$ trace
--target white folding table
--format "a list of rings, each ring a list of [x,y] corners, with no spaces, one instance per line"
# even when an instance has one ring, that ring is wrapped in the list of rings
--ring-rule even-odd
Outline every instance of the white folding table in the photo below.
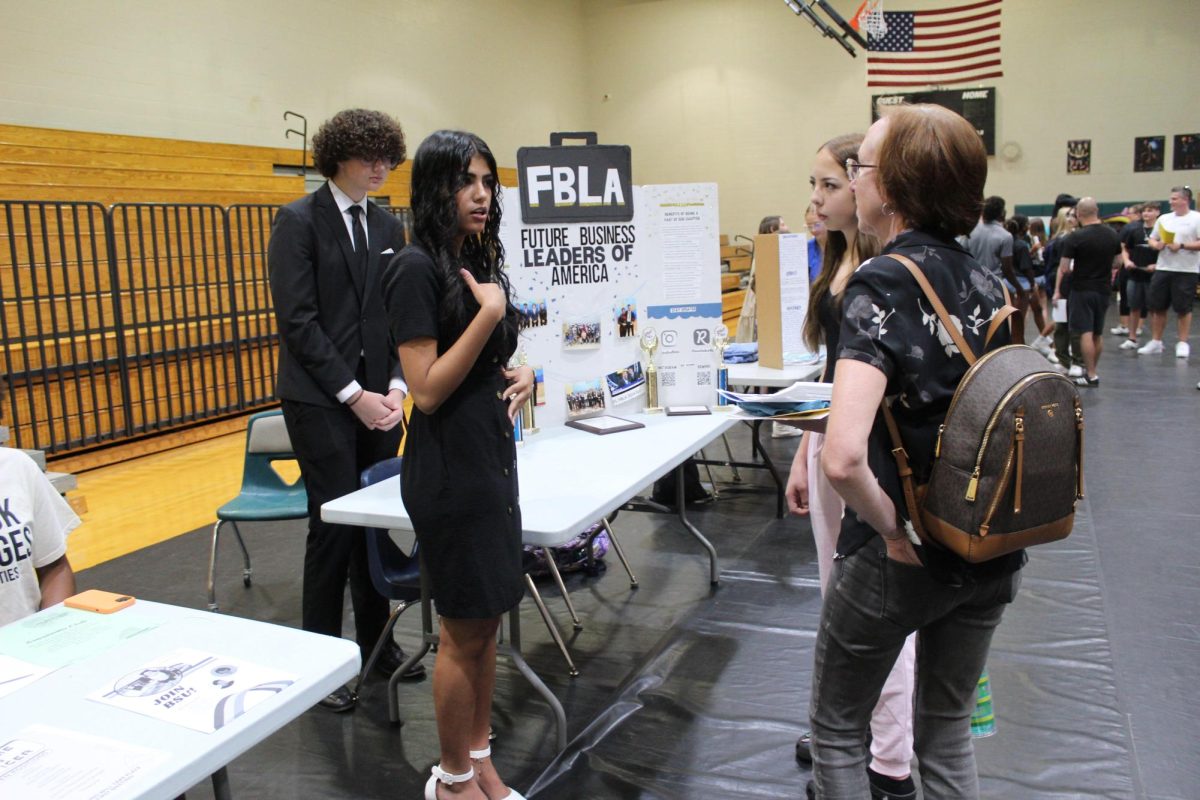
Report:
[[[133,779],[105,797],[110,800],[174,798],[211,775],[217,798],[231,797],[225,766],[308,709],[359,672],[360,650],[354,642],[263,622],[141,600],[111,616],[113,622],[158,625],[107,650],[60,668],[0,699],[0,745],[13,739],[19,731],[35,723],[165,752],[168,757],[136,773]],[[210,734],[87,699],[89,694],[177,648],[195,649],[272,668],[296,676],[294,684],[251,707],[242,715]],[[57,606],[15,623],[36,625],[49,614],[64,610]]]
[[[674,467],[678,470],[676,514],[684,526],[709,553],[711,584],[718,584],[719,572],[716,549],[687,518],[683,494],[682,462],[735,424],[725,413],[669,417],[664,414],[622,413],[617,408],[612,415],[643,423],[645,427],[600,436],[568,427],[549,428],[528,437],[518,451],[519,490],[524,543],[541,547],[560,546],[632,499],[640,489]],[[326,522],[398,530],[413,530],[401,497],[399,476],[324,503],[321,514]],[[557,717],[559,750],[566,746],[566,721],[561,704],[522,658],[516,615],[510,615],[509,654],[520,672],[546,700]],[[408,660],[411,665],[429,650],[432,626],[428,598],[423,598],[424,644]],[[396,682],[400,669],[389,683],[389,714],[396,720],[397,696]]]
[[[824,361],[787,367],[780,369],[765,367],[756,362],[728,365],[728,386],[785,388],[799,381],[810,381],[819,379],[824,369]],[[762,445],[761,440],[762,420],[746,421],[752,430],[751,457],[760,457],[763,463],[735,461],[730,454],[729,460],[709,459],[697,459],[697,463],[731,467],[737,480],[736,468],[750,468],[767,469],[776,485],[776,518],[783,518],[786,480]]]

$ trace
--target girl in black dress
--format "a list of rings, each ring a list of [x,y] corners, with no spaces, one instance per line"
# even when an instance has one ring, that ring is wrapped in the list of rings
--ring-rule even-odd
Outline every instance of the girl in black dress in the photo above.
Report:
[[[424,789],[427,800],[455,796],[491,800],[524,800],[504,784],[491,763],[489,741],[491,699],[495,680],[496,634],[501,615],[519,603],[524,588],[513,419],[532,391],[534,376],[530,367],[505,368],[516,346],[519,313],[511,303],[499,233],[501,212],[495,159],[485,143],[471,133],[438,130],[422,143],[412,163],[412,199],[415,241],[394,258],[385,277],[385,299],[406,382],[414,402],[402,469],[402,496],[422,551],[440,621],[440,645],[432,684],[442,759]]]

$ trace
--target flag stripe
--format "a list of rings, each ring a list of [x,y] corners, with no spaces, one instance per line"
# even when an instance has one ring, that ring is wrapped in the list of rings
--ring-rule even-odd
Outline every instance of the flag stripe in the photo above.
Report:
[[[999,28],[999,22],[995,22],[974,28],[936,33],[914,33],[913,37],[914,41],[919,40],[943,39],[995,30]]]
[[[1003,77],[1003,71],[995,71],[972,76],[957,78],[949,78],[937,81],[937,85],[947,85],[967,83],[975,83],[982,80]],[[880,81],[874,80],[869,81],[868,86],[877,87],[923,87],[931,85],[930,81],[923,79],[909,80]]]
[[[987,7],[1000,5],[1001,0],[981,0],[983,1],[967,5],[935,9],[921,10],[910,12],[918,16],[929,15],[955,14]]]
[[[958,25],[996,17],[998,18],[1000,14],[1000,10],[996,9],[985,13],[968,17],[956,18],[934,21],[927,21],[917,17],[914,23],[915,29],[920,29],[934,27],[941,27],[953,25]]]
[[[910,75],[914,76],[931,74],[936,75],[958,73],[999,66],[1001,61],[996,59],[988,61],[952,67],[944,67],[936,69],[869,69],[867,75]]]
[[[997,55],[1001,52],[999,46],[961,54],[926,57],[893,58],[885,57],[877,57],[868,59],[868,65],[879,64],[890,64],[943,63],[949,61],[959,61],[989,55]]]
[[[867,86],[915,86],[972,82],[1002,75],[1001,48],[1001,18],[1004,0],[980,0],[973,2],[960,0],[958,5],[910,11],[884,11],[888,31],[881,37],[868,37]]]
[[[973,46],[994,42],[998,42],[1000,38],[999,34],[962,42],[945,44],[914,47],[912,52],[930,52],[956,49],[964,47]],[[868,56],[869,60],[874,57]]]

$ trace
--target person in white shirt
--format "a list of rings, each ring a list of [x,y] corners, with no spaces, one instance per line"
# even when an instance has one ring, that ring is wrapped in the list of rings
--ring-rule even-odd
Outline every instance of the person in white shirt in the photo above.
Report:
[[[0,626],[6,625],[60,602],[75,593],[75,577],[66,555],[66,538],[68,533],[80,524],[79,518],[30,457],[23,451],[8,447],[0,447]]]
[[[1192,191],[1189,186],[1176,186],[1171,189],[1169,203],[1172,213],[1160,216],[1148,241],[1150,247],[1159,252],[1154,275],[1150,284],[1148,303],[1151,314],[1151,341],[1136,351],[1140,354],[1158,354],[1164,352],[1163,337],[1169,308],[1176,312],[1178,339],[1175,350],[1176,358],[1188,358],[1190,354],[1188,339],[1197,284],[1200,279],[1200,212],[1191,209]]]

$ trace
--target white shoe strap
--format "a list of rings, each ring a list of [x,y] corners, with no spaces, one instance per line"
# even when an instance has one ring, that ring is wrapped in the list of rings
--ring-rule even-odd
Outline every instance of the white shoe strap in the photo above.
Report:
[[[489,745],[480,750],[469,750],[469,757],[476,762],[491,756],[491,747]]]
[[[431,771],[434,777],[440,782],[448,785],[467,782],[473,779],[475,775],[473,767],[464,773],[458,774],[452,774],[445,771],[439,765],[432,766]]]

